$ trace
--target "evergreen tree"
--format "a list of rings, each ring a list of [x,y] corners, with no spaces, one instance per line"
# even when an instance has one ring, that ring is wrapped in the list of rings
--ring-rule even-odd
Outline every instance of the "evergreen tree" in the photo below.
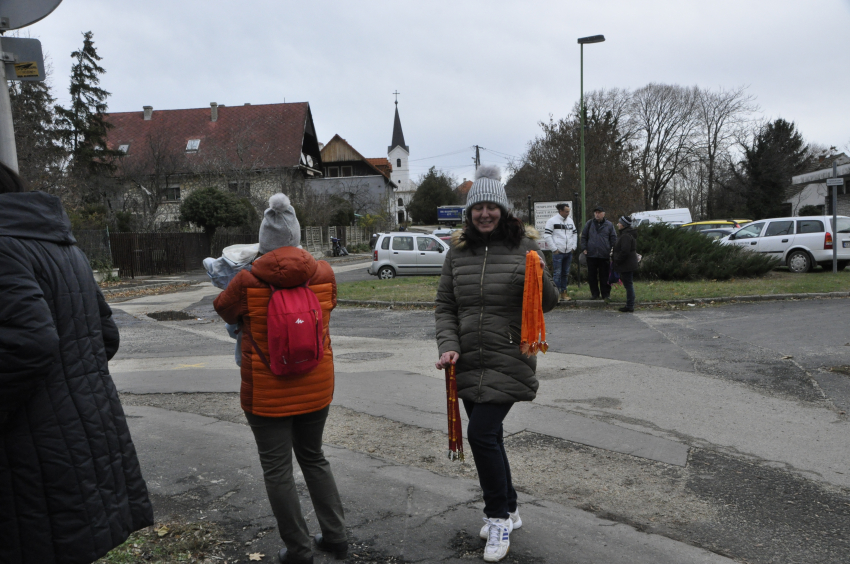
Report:
[[[11,81],[9,87],[20,175],[36,190],[53,191],[61,184],[63,159],[66,154],[61,143],[61,136],[55,125],[55,116],[53,107],[55,102],[47,82]]]
[[[780,118],[766,125],[754,137],[751,145],[744,147],[744,159],[732,172],[744,195],[749,218],[759,219],[783,215],[783,205],[792,176],[804,173],[810,162],[808,147],[792,121],[788,122]]]
[[[70,87],[71,103],[68,109],[56,105],[58,121],[66,145],[72,156],[72,169],[77,176],[83,178],[113,172],[115,168],[113,160],[122,154],[118,151],[107,150],[106,138],[108,129],[112,126],[103,118],[107,108],[107,99],[110,93],[99,87],[100,76],[107,71],[97,63],[101,60],[94,45],[92,31],[83,33],[84,40],[82,49],[73,52],[71,56],[76,62],[72,67]]]
[[[458,196],[454,188],[455,182],[453,178],[432,166],[426,174],[420,179],[418,187],[408,207],[410,213],[413,220],[427,224],[436,224],[438,216],[437,206],[458,204]]]
[[[256,211],[245,198],[241,199],[231,193],[220,190],[214,187],[205,187],[193,191],[180,205],[180,220],[193,223],[204,230],[210,237],[210,242],[218,227],[236,227],[249,224],[251,214],[256,215]]]

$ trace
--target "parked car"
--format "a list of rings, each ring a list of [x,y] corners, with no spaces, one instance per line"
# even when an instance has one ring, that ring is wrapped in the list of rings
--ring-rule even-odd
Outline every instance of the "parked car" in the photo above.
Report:
[[[448,250],[450,246],[433,235],[408,232],[390,232],[380,234],[373,253],[373,262],[367,270],[369,274],[377,276],[382,279],[390,279],[400,275],[440,274]]]
[[[717,228],[715,229],[709,229],[697,231],[700,234],[711,238],[716,241],[718,241],[728,236],[735,231],[734,229],[728,228]]]
[[[633,227],[654,223],[666,223],[670,225],[680,225],[690,223],[692,219],[690,212],[688,208],[678,208],[674,209],[655,210],[640,212],[636,212],[632,214]]]
[[[457,231],[457,229],[447,228],[439,228],[434,230],[433,230],[432,234],[439,238],[446,237],[446,236],[450,237],[454,231]]]
[[[735,229],[739,228],[753,220],[746,219],[729,219],[727,220],[711,220],[692,222],[684,224],[679,228],[691,231],[702,231],[712,229],[726,228]]]
[[[832,216],[806,216],[796,217],[774,218],[756,221],[746,225],[720,241],[724,244],[734,244],[753,251],[770,254],[777,257],[791,272],[800,273],[808,272],[816,263],[831,270],[833,251],[833,245],[837,245],[838,270],[844,270],[850,263],[850,218],[846,216],[837,216],[837,230],[832,228]]]

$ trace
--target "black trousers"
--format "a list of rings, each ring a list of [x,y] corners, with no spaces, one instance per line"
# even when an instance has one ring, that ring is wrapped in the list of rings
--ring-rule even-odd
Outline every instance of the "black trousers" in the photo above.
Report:
[[[463,400],[463,404],[469,419],[467,436],[472,452],[485,502],[484,513],[489,518],[508,518],[508,513],[517,510],[517,495],[512,485],[510,469],[503,442],[503,422],[514,403],[499,404],[479,403]]]
[[[591,293],[593,297],[609,298],[611,288],[608,284],[609,270],[609,259],[588,257],[587,256],[588,277]]]

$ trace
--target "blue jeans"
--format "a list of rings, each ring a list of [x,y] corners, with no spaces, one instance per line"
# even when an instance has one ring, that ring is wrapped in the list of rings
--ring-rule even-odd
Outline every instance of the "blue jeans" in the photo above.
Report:
[[[567,287],[572,259],[573,257],[572,252],[562,253],[555,251],[553,254],[553,276],[555,284],[561,292],[565,291]]]
[[[484,513],[489,518],[508,518],[508,513],[517,510],[517,495],[512,485],[510,469],[503,442],[503,421],[514,403],[499,404],[477,403],[466,400],[462,400],[466,412],[469,418],[467,436],[472,452],[485,502]]]
[[[633,281],[634,272],[621,272],[620,275],[620,279],[626,291],[626,307],[630,309],[634,309],[635,301],[635,295]]]

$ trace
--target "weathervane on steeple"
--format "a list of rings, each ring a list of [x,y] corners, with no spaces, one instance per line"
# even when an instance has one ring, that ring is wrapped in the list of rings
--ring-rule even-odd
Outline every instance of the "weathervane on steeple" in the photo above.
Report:
[[[393,93],[395,96],[395,105],[399,104],[398,103],[398,95],[400,94],[397,90]]]

